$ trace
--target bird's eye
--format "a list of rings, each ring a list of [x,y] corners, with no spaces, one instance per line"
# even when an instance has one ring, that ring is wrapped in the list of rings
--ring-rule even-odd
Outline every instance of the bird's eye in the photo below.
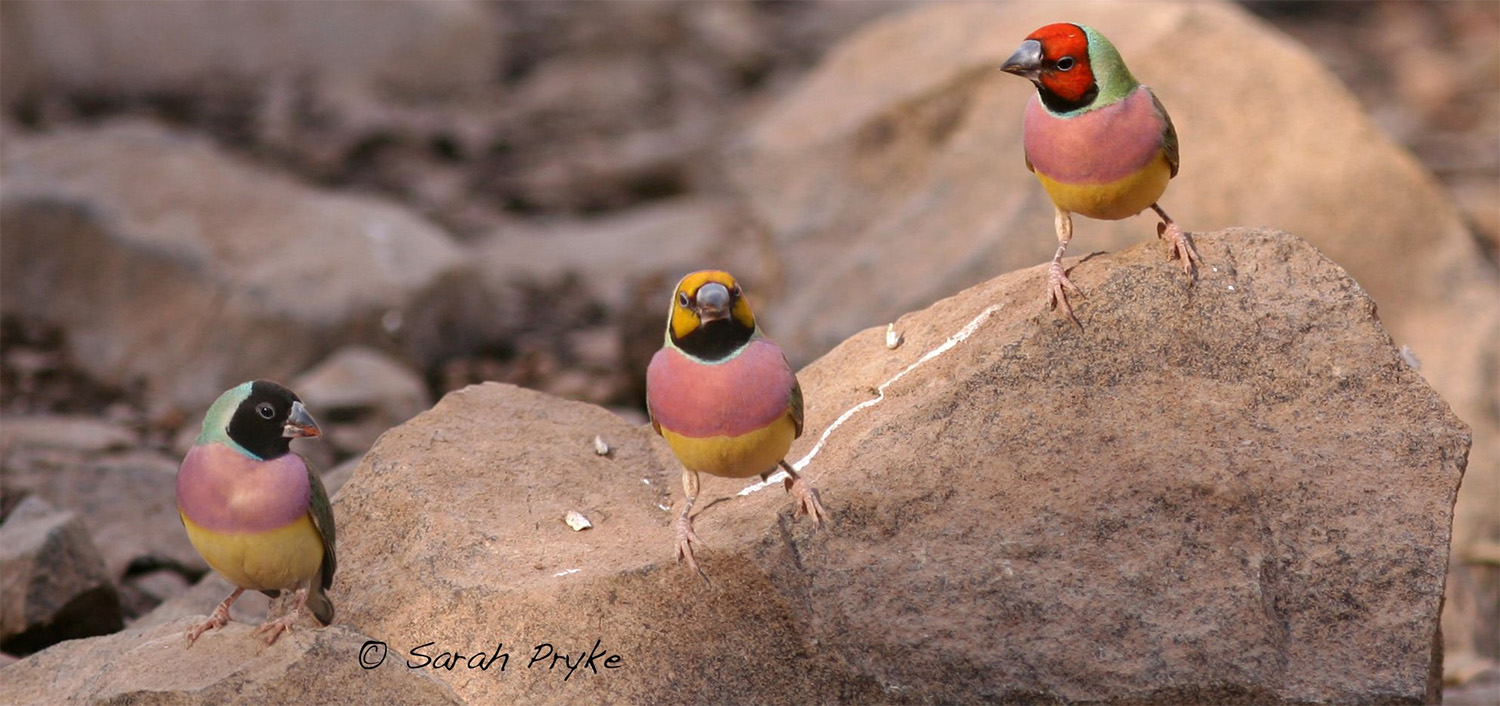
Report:
[[[274,417],[275,411],[271,404],[263,402],[256,406],[256,413],[263,418],[269,420]]]
[[[1069,71],[1074,67],[1075,61],[1073,57],[1069,56],[1065,56],[1057,60],[1056,64],[1056,68],[1061,71]]]
[[[737,299],[741,297],[742,293],[741,289],[737,283],[730,289],[730,294],[732,299]]]
[[[685,292],[678,292],[678,302],[681,307],[686,308],[690,307],[691,302],[688,296]]]

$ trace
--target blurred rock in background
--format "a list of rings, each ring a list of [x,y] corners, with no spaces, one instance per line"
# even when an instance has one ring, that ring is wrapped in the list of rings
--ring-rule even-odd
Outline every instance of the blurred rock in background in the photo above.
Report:
[[[1034,24],[1068,18],[1100,24],[1172,110],[1183,138],[1184,170],[1166,197],[1174,215],[1196,230],[1235,225],[1284,227],[1312,238],[1373,294],[1384,322],[1476,437],[1455,520],[1453,566],[1444,625],[1454,681],[1491,674],[1500,648],[1500,428],[1495,254],[1500,240],[1500,5],[1488,2],[1247,3],[1285,36],[1224,2],[1204,6],[928,7],[907,15],[911,3],[597,2],[527,3],[0,2],[0,413],[4,414],[2,514],[29,492],[83,518],[119,591],[126,618],[135,617],[203,575],[175,522],[165,481],[211,398],[251,376],[295,381],[330,437],[302,448],[327,468],[357,456],[382,432],[451,389],[492,379],[617,408],[640,408],[644,363],[659,345],[667,297],[684,271],[715,265],[741,274],[769,332],[805,364],[849,334],[1051,253],[1050,211],[1020,162],[1017,129],[1027,85],[993,69]],[[146,478],[131,501],[144,507],[135,539],[103,539],[101,496],[73,488],[116,472]],[[1078,254],[1149,240],[1150,224],[1142,218],[1115,224],[1080,222]],[[1205,35],[1233,43],[1188,52]]]

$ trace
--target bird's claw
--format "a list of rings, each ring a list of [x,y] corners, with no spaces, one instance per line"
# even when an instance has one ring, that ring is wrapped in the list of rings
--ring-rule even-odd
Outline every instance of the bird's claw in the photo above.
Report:
[[[675,557],[678,562],[686,561],[687,565],[707,582],[709,581],[707,574],[700,568],[695,558],[693,548],[694,543],[707,549],[707,544],[697,536],[693,529],[691,520],[686,515],[678,518],[676,530]]]
[[[224,626],[229,620],[228,610],[221,605],[212,612],[208,619],[188,630],[185,635],[189,648],[193,645],[198,638],[207,631],[218,629]]]
[[[784,487],[788,493],[798,498],[799,502],[797,514],[809,516],[817,527],[821,527],[830,517],[821,505],[816,488],[812,484],[800,477],[789,477],[784,480]]]
[[[279,637],[282,632],[291,633],[293,625],[296,621],[298,611],[292,611],[287,614],[275,619],[270,619],[256,627],[253,634],[262,637],[267,645],[273,644]]]
[[[1068,290],[1081,296],[1081,290],[1071,282],[1062,266],[1061,262],[1054,261],[1048,269],[1048,290],[1047,297],[1049,309],[1056,309],[1060,303],[1064,313],[1068,318],[1081,327],[1081,324],[1074,313],[1068,298]]]
[[[308,589],[302,588],[294,592],[283,592],[272,604],[271,612],[273,616],[279,613],[279,617],[269,619],[255,628],[253,635],[262,636],[267,645],[273,644],[283,632],[290,633],[305,607],[308,593]]]
[[[1190,235],[1174,222],[1170,223],[1159,222],[1157,226],[1158,236],[1168,242],[1170,248],[1169,253],[1169,259],[1177,259],[1181,261],[1184,273],[1190,276],[1194,274],[1194,265],[1202,265],[1203,261],[1192,242]]]

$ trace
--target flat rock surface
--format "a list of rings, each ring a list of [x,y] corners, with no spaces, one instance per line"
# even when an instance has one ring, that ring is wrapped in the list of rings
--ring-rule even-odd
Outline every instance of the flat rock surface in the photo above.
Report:
[[[408,669],[393,660],[371,669],[362,668],[361,659],[368,638],[342,624],[321,630],[295,630],[268,647],[252,634],[253,626],[238,621],[203,636],[189,649],[183,633],[202,618],[198,616],[92,639],[66,642],[4,668],[5,703],[17,704],[75,703],[188,704],[340,703],[437,704],[461,703],[446,686],[423,671]]]

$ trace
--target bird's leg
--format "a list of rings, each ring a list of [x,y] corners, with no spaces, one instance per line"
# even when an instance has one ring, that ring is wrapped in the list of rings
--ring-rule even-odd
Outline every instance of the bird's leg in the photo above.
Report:
[[[1081,294],[1080,290],[1069,280],[1062,266],[1062,260],[1072,236],[1072,225],[1070,213],[1057,207],[1055,224],[1059,244],[1048,271],[1048,288],[1047,297],[1049,308],[1055,309],[1060,302],[1064,312],[1075,324],[1081,325],[1074,314],[1067,297],[1068,290]]]
[[[675,556],[679,563],[685,559],[689,567],[698,573],[705,581],[709,581],[707,575],[697,564],[693,551],[693,544],[707,546],[694,532],[690,512],[699,492],[699,479],[696,471],[684,469],[682,481],[686,498],[684,507],[677,520],[676,531]]]
[[[1171,249],[1169,253],[1169,259],[1180,259],[1185,273],[1191,276],[1194,272],[1194,264],[1202,265],[1202,260],[1194,246],[1188,233],[1180,228],[1166,213],[1159,205],[1153,203],[1151,207],[1163,220],[1157,227],[1159,237],[1167,241]]]
[[[817,491],[810,482],[799,475],[783,459],[779,465],[787,472],[788,476],[784,481],[784,486],[788,493],[798,498],[799,502],[798,514],[806,514],[813,520],[816,526],[821,527],[824,522],[829,519],[829,515],[823,508],[819,500]]]
[[[264,638],[267,645],[273,644],[282,632],[290,632],[293,625],[301,615],[306,605],[308,594],[308,589],[304,587],[297,590],[295,600],[291,601],[280,617],[268,619],[254,630],[253,634]]]
[[[234,602],[246,589],[238,587],[216,607],[207,620],[188,630],[185,634],[189,647],[206,631],[220,628],[229,622],[229,609]]]

